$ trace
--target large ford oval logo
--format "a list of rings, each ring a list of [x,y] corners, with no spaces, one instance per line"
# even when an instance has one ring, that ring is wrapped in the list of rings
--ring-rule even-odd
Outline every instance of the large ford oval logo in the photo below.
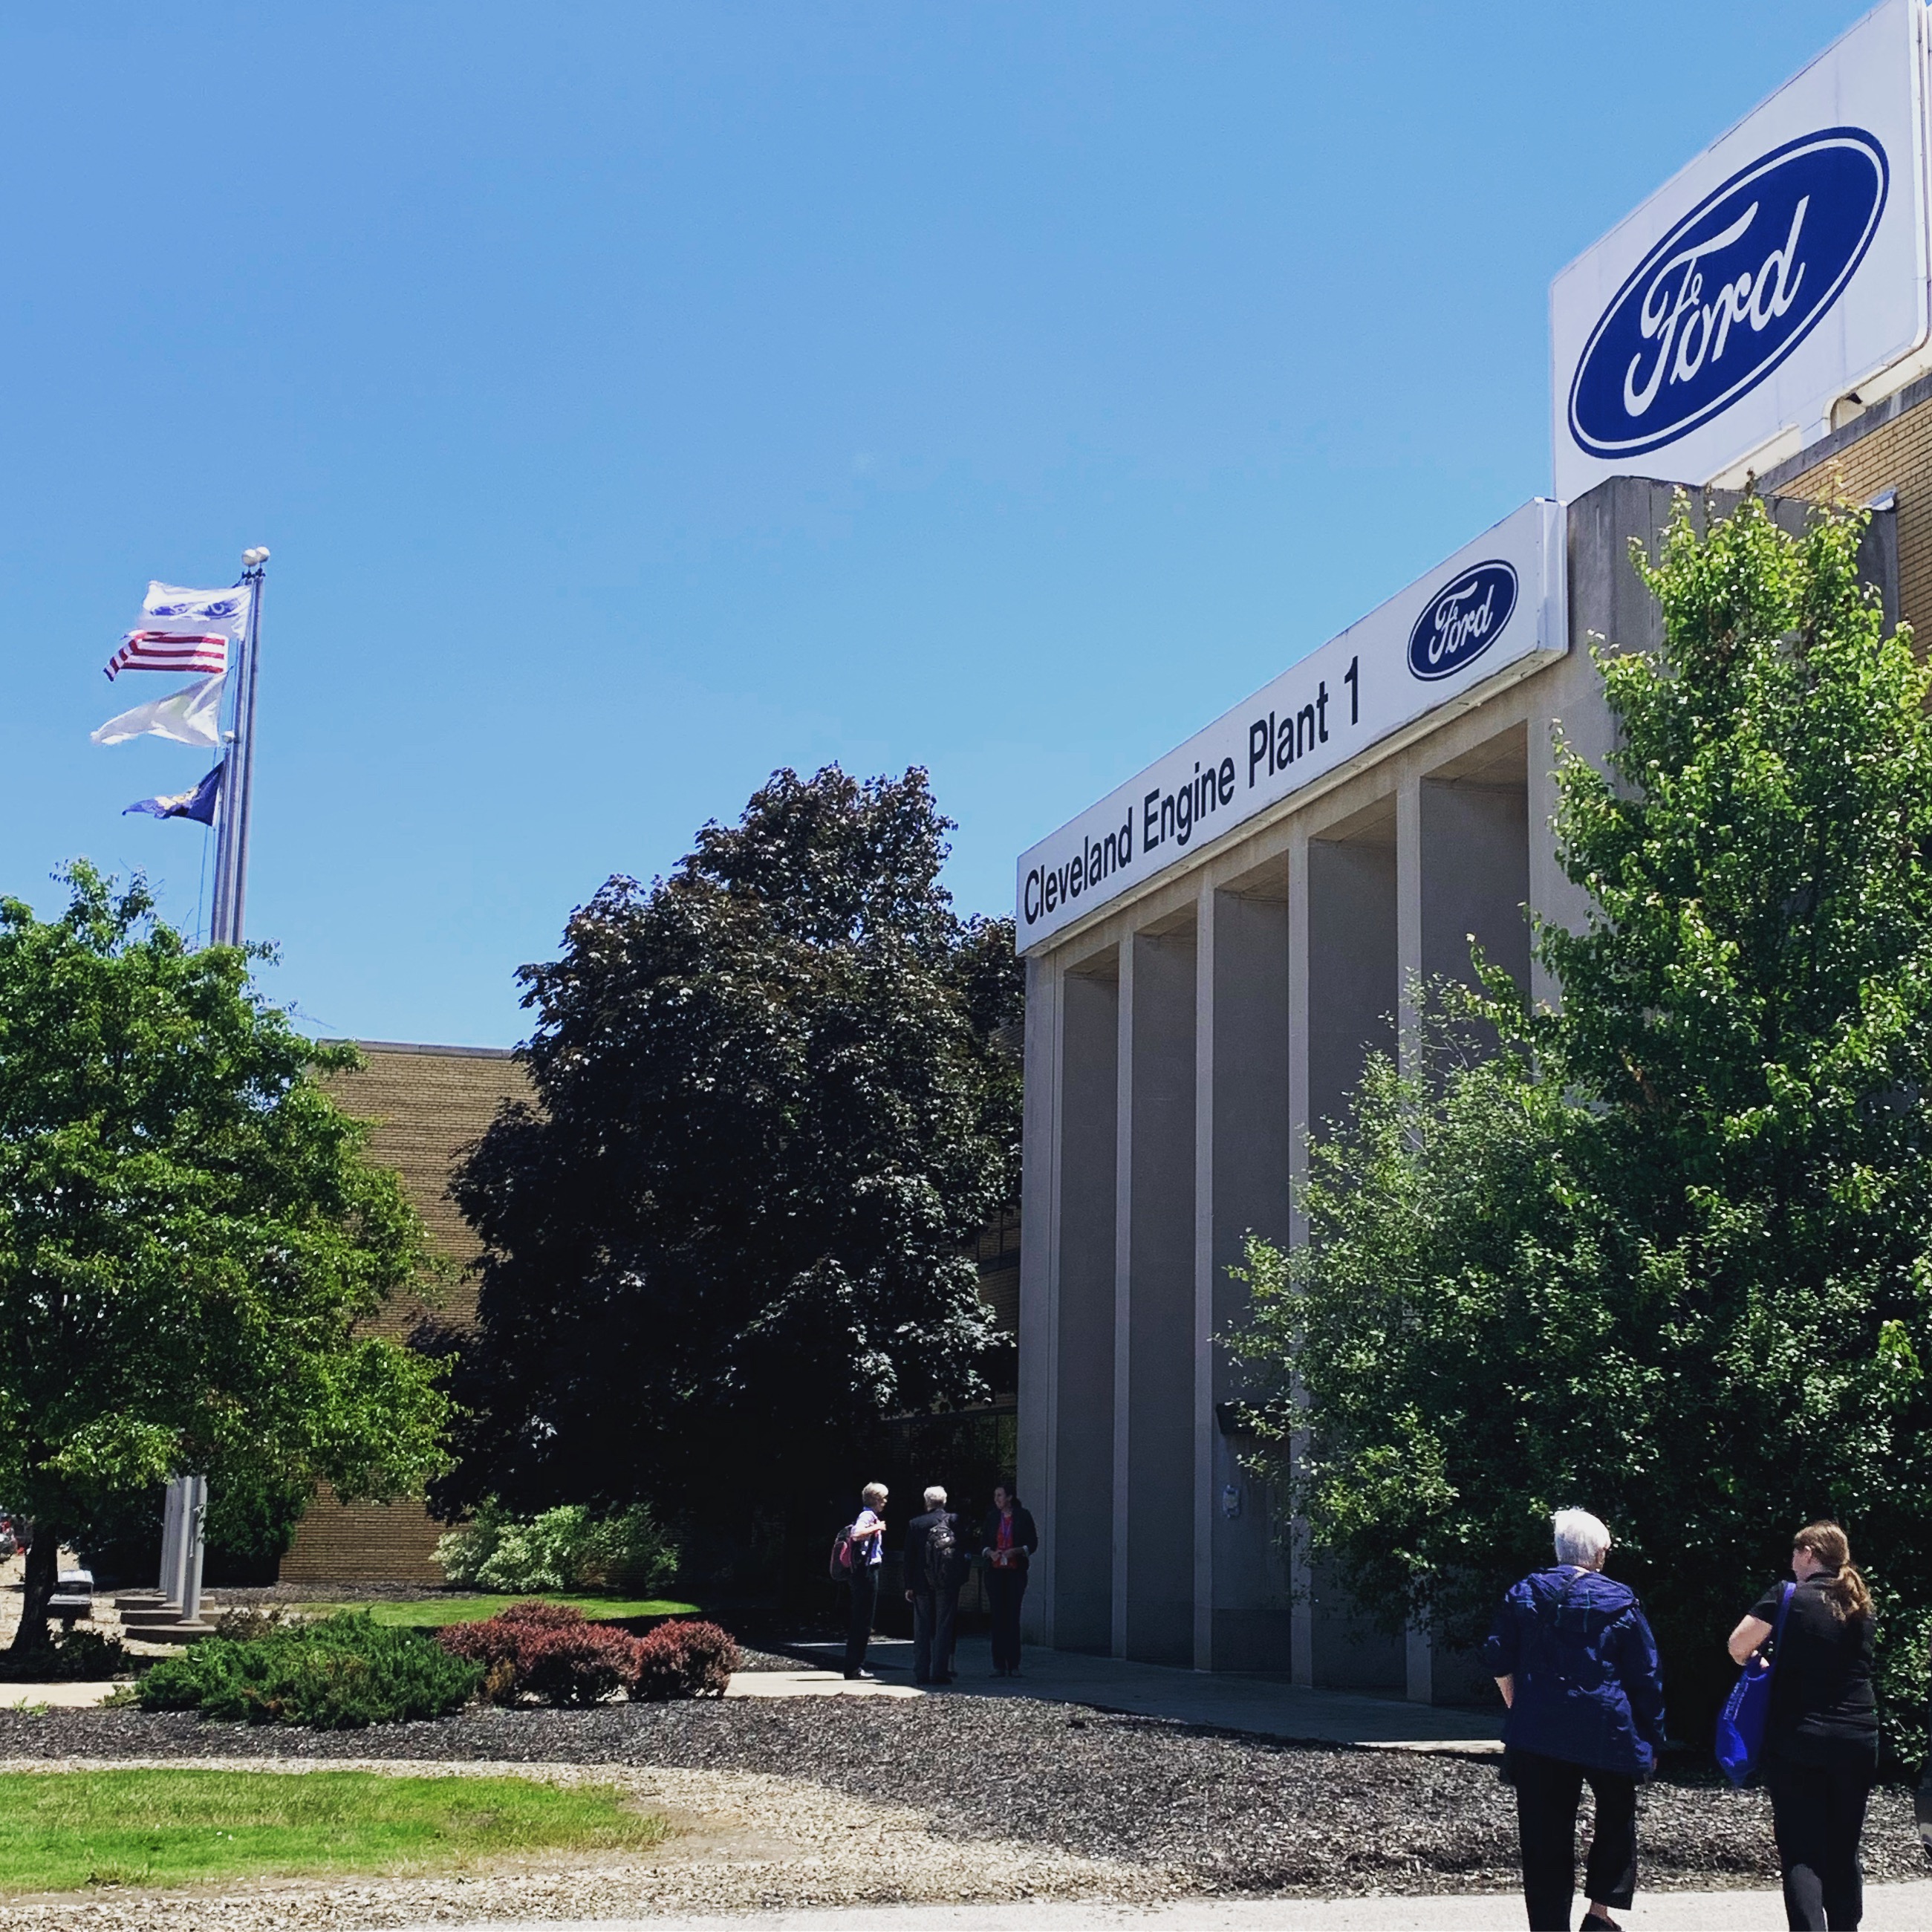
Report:
[[[1616,294],[1596,325],[1578,362],[1568,404],[1570,431],[1582,448],[1600,458],[1627,458],[1660,448],[1715,416],[1766,378],[1788,358],[1836,302],[1868,249],[1888,199],[1889,167],[1883,148],[1865,130],[1844,126],[1822,130],[1775,148],[1724,183],[1659,242]]]
[[[1481,562],[1460,574],[1431,599],[1412,628],[1407,656],[1413,676],[1431,681],[1450,676],[1478,658],[1499,637],[1515,608],[1518,592],[1517,573],[1508,562],[1498,560]]]

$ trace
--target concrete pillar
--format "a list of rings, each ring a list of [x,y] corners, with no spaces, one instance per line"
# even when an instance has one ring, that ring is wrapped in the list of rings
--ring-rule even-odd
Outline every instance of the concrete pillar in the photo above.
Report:
[[[1398,797],[1367,809],[1307,848],[1307,1119],[1318,1138],[1327,1121],[1342,1119],[1370,1050],[1396,1047],[1395,1016],[1403,997],[1399,968],[1400,940],[1418,921],[1412,905],[1406,919],[1400,914],[1397,850],[1403,818],[1413,821],[1414,802]],[[1319,1562],[1307,1575],[1310,1682],[1319,1685],[1401,1691],[1408,1686],[1407,1646],[1375,1627]]]
[[[1203,891],[1198,919],[1196,1160],[1194,1664],[1198,1670],[1288,1672],[1292,1648],[1286,1581],[1273,1544],[1268,1495],[1240,1466],[1240,1438],[1222,1425],[1223,1406],[1237,1394],[1238,1378],[1216,1340],[1240,1315],[1246,1292],[1228,1274],[1240,1264],[1249,1230],[1282,1244],[1288,1239],[1288,918],[1285,871],[1252,892]]]
[[[1422,858],[1422,787],[1411,776],[1401,784],[1396,796],[1396,952],[1401,997],[1398,1010],[1398,1056],[1405,1074],[1414,1073],[1418,1028],[1422,1016],[1417,1004],[1424,998],[1424,904],[1425,892]],[[1432,1647],[1426,1627],[1412,1622],[1402,1636],[1403,1688],[1408,1700],[1424,1703],[1432,1702]]]
[[[1418,920],[1413,935],[1405,932],[1404,962],[1413,955],[1423,975],[1474,983],[1471,936],[1490,964],[1507,970],[1520,989],[1530,983],[1530,934],[1526,908],[1530,888],[1529,810],[1525,733],[1514,728],[1415,784],[1412,842],[1402,849],[1405,904],[1413,900]],[[1414,1702],[1466,1701],[1481,1688],[1480,1664],[1464,1654],[1436,1651],[1426,1629],[1412,1626],[1407,1634],[1408,1695]]]
[[[1046,1240],[1037,1245],[1054,1275],[1049,1318],[1052,1416],[1040,1446],[1040,1495],[1047,1499],[1040,1570],[1027,1594],[1042,1640],[1065,1648],[1106,1653],[1112,1648],[1118,1069],[1120,988],[1111,955],[1096,970],[1060,974],[1056,986],[1057,1055],[1045,1054],[1058,1091],[1040,1144],[1052,1148],[1051,1178],[1037,1184],[1053,1201]],[[1029,1095],[1029,1136],[1035,1130]]]
[[[1193,1430],[1196,945],[1192,931],[1165,934],[1136,934],[1124,944],[1121,972],[1120,1179],[1116,1223],[1114,1653],[1139,1660],[1185,1666],[1192,1664]]]
[[[1018,1322],[1016,1477],[1023,1497],[1042,1532],[1042,1549],[1034,1560],[1022,1612],[1022,1639],[1033,1643],[1053,1643],[1058,1411],[1058,1190],[1062,1038],[1062,972],[1050,958],[1033,958],[1026,962],[1022,1196],[1023,1236]]]
[[[1520,988],[1529,984],[1531,932],[1526,909],[1529,898],[1530,850],[1528,787],[1519,734],[1512,732],[1506,753],[1514,772],[1504,777],[1493,764],[1469,778],[1430,776],[1420,787],[1420,962],[1424,974],[1473,982],[1469,942],[1472,934],[1490,963],[1507,970]]]
[[[208,1484],[205,1475],[186,1478],[187,1490],[184,1514],[182,1610],[182,1622],[192,1624],[199,1619],[201,1608],[206,1520],[208,1504]]]
[[[1307,1137],[1310,1125],[1310,844],[1305,832],[1298,830],[1292,838],[1288,854],[1288,950],[1289,1239],[1298,1245],[1306,1240],[1306,1224],[1298,1208],[1298,1190],[1307,1177]],[[1287,1577],[1290,1595],[1290,1647],[1293,1682],[1300,1686],[1313,1686],[1313,1580],[1307,1555],[1304,1522],[1298,1519],[1292,1526]],[[1291,1444],[1291,1454],[1298,1462],[1306,1450],[1306,1437],[1298,1436]]]
[[[178,1555],[181,1543],[184,1478],[171,1478],[166,1486],[164,1525],[158,1588],[162,1602],[178,1606],[180,1600],[178,1592]]]

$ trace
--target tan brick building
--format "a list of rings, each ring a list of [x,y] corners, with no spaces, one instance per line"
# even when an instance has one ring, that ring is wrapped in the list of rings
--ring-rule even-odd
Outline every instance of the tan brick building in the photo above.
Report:
[[[442,1320],[467,1321],[474,1313],[477,1284],[469,1271],[479,1246],[448,1196],[449,1180],[461,1154],[478,1138],[502,1103],[529,1092],[523,1068],[506,1049],[362,1041],[366,1066],[329,1083],[345,1109],[375,1124],[370,1149],[375,1159],[398,1170],[438,1252],[452,1264],[432,1310]],[[436,1584],[443,1580],[432,1554],[441,1529],[419,1502],[382,1505],[343,1504],[325,1488],[304,1516],[279,1569],[284,1582],[396,1581]],[[432,1308],[422,1298],[398,1298],[380,1319],[376,1332],[401,1338]]]

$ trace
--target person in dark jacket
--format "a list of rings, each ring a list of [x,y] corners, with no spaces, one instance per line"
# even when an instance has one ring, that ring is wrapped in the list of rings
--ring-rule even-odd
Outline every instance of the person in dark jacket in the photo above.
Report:
[[[1516,1789],[1526,1901],[1531,1932],[1568,1932],[1575,1884],[1574,1833],[1582,1784],[1587,1780],[1596,1800],[1595,1826],[1586,1863],[1587,1932],[1614,1932],[1613,1910],[1629,1909],[1636,1886],[1636,1784],[1652,1773],[1664,1741],[1664,1707],[1657,1647],[1640,1601],[1629,1588],[1600,1574],[1612,1538],[1604,1523],[1582,1509],[1563,1509],[1552,1517],[1557,1566],[1526,1577],[1508,1593],[1484,1651],[1508,1708],[1504,1728],[1507,1774]]]
[[[925,1513],[910,1522],[904,1556],[907,1600],[914,1606],[914,1676],[916,1684],[936,1684],[950,1683],[958,1600],[964,1574],[958,1517],[946,1510],[947,1492],[935,1485],[924,1491]]]
[[[1862,1878],[1859,1848],[1869,1792],[1876,1776],[1879,1729],[1873,1678],[1875,1617],[1868,1588],[1851,1561],[1848,1538],[1838,1524],[1819,1521],[1802,1528],[1794,1540],[1791,1571],[1795,1580],[1772,1677],[1761,1761],[1771,1796],[1788,1924],[1792,1928],[1856,1928],[1862,1916]],[[1728,1648],[1741,1666],[1773,1636],[1786,1585],[1775,1582],[1732,1633]]]
[[[1019,1676],[1021,1663],[1020,1617],[1030,1557],[1037,1552],[1040,1539],[1033,1516],[1021,1504],[1011,1484],[1002,1483],[994,1490],[994,1510],[987,1521],[981,1553],[988,1566],[986,1580],[992,1618],[992,1645],[993,1674],[996,1678]]]

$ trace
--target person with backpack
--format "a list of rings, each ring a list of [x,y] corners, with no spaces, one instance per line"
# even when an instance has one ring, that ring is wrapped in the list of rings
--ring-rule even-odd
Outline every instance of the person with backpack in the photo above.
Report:
[[[1516,1790],[1526,1903],[1531,1932],[1568,1932],[1576,1879],[1574,1838],[1582,1787],[1587,1780],[1596,1800],[1595,1824],[1586,1864],[1586,1932],[1616,1932],[1612,1910],[1630,1908],[1636,1876],[1636,1785],[1652,1774],[1665,1740],[1664,1698],[1657,1647],[1640,1600],[1628,1587],[1600,1574],[1612,1540],[1606,1526],[1588,1511],[1561,1510],[1552,1518],[1557,1565],[1525,1577],[1508,1592],[1484,1650],[1484,1660],[1508,1707],[1504,1727],[1504,1778]]]
[[[958,1599],[963,1576],[958,1517],[946,1510],[947,1492],[943,1486],[932,1486],[924,1491],[925,1512],[909,1523],[904,1553],[906,1595],[914,1611],[914,1676],[916,1684],[936,1685],[950,1683]]]
[[[1741,1666],[1783,1626],[1770,1682],[1761,1761],[1771,1799],[1788,1924],[1792,1928],[1856,1928],[1862,1915],[1862,1880],[1859,1849],[1869,1793],[1876,1778],[1880,1732],[1873,1679],[1875,1617],[1870,1592],[1851,1561],[1848,1537],[1838,1524],[1822,1520],[1805,1526],[1795,1537],[1790,1570],[1796,1586],[1774,1582],[1731,1634],[1727,1648]]]
[[[862,1508],[855,1522],[841,1531],[835,1543],[832,1559],[835,1577],[842,1574],[850,1588],[850,1614],[843,1675],[848,1680],[868,1679],[872,1676],[864,1667],[875,1613],[883,1556],[884,1509],[890,1497],[886,1486],[876,1482],[866,1485],[862,1493]]]

